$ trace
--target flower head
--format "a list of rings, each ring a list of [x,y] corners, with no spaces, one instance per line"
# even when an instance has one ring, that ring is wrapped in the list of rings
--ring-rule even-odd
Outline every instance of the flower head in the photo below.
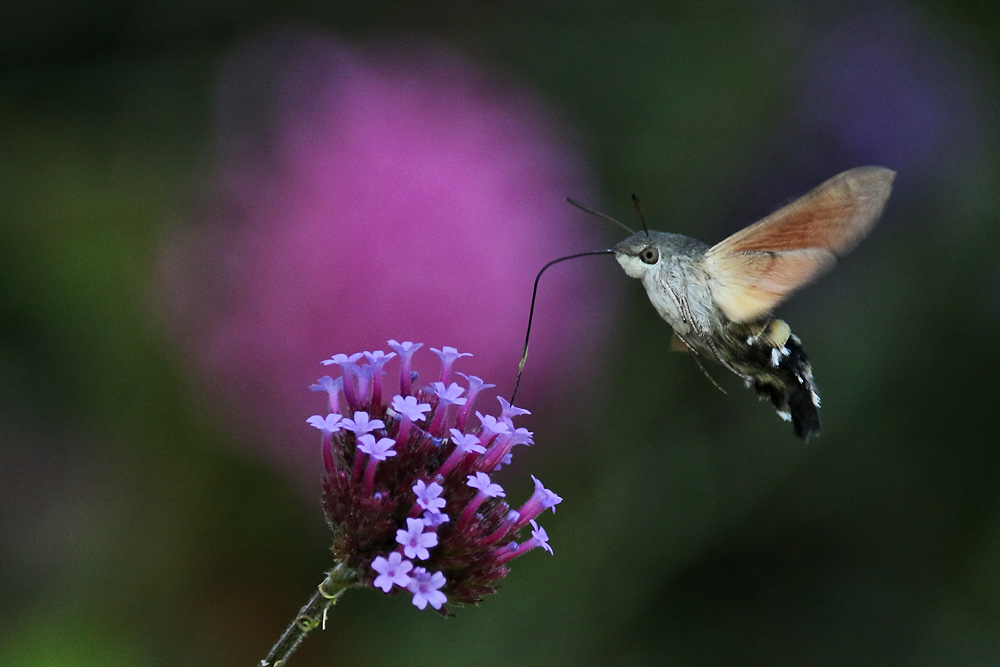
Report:
[[[323,506],[334,533],[333,553],[337,562],[354,570],[362,581],[387,593],[409,592],[415,606],[445,612],[446,603],[473,603],[493,592],[496,582],[508,574],[507,562],[537,545],[547,549],[547,539],[533,521],[542,510],[561,500],[535,481],[536,491],[517,512],[506,503],[504,489],[489,477],[500,449],[509,457],[509,445],[483,445],[499,439],[513,440],[516,432],[511,423],[512,413],[499,418],[479,413],[479,427],[459,426],[457,411],[448,408],[462,400],[474,401],[476,390],[486,384],[474,376],[465,376],[471,392],[463,397],[467,387],[435,381],[428,386],[410,385],[410,393],[393,396],[388,405],[374,401],[375,391],[357,393],[357,410],[347,419],[336,413],[312,416],[308,421],[323,433],[325,472]],[[401,373],[418,346],[404,347],[392,340],[389,345],[398,351]],[[518,546],[509,546],[530,521],[533,527],[532,537]],[[367,352],[370,365],[381,370],[391,359]],[[355,373],[350,356],[337,355],[346,373]],[[439,353],[442,366],[452,363],[461,355]],[[336,382],[328,379],[316,384],[328,386]]]

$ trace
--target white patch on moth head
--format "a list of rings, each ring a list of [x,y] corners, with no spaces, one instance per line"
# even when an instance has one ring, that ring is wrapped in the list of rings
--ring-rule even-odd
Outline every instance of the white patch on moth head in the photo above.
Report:
[[[630,277],[640,279],[645,275],[651,266],[642,262],[639,258],[623,253],[616,253],[616,258],[619,263],[625,272]]]
[[[770,362],[771,366],[777,368],[779,364],[781,359],[781,355],[780,351],[776,348],[772,348],[770,356]]]

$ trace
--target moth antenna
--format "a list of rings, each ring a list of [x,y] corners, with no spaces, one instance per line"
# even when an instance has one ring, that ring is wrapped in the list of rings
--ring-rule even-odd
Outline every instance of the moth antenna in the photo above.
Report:
[[[591,215],[602,218],[622,228],[630,234],[634,234],[635,232],[621,222],[606,214],[590,208],[571,198],[567,197],[566,201],[573,206]]]
[[[545,264],[536,276],[533,289],[526,332],[524,347],[518,368],[518,372],[514,388],[509,402],[513,404],[517,393],[527,357],[530,333],[539,282],[542,275],[547,269],[555,264],[571,259],[594,255],[613,254],[614,250],[606,249],[607,250],[592,251],[574,254],[555,259]],[[568,199],[569,202],[585,211],[593,213],[601,217],[608,217],[583,207]]]
[[[645,217],[642,210],[640,202],[636,194],[633,193],[631,197],[633,205],[642,224],[642,227],[648,239],[650,235],[646,222]]]

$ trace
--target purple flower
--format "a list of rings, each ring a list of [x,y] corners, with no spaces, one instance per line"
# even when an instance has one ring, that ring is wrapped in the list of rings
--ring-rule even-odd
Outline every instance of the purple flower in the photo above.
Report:
[[[562,498],[553,492],[545,488],[543,484],[535,477],[532,474],[532,479],[534,483],[535,487],[534,493],[518,512],[521,519],[517,522],[516,527],[520,528],[539,515],[545,509],[551,509],[554,515],[556,505],[562,502]]]
[[[393,353],[389,353],[387,354],[380,350],[373,352],[366,351],[361,354],[374,366],[381,368],[397,354]]]
[[[433,532],[424,532],[425,526],[423,519],[407,518],[407,528],[397,530],[396,541],[401,545],[407,558],[415,558],[419,560],[427,560],[430,556],[429,549],[438,545],[438,535]]]
[[[339,354],[334,355],[330,358],[326,359],[321,362],[324,365],[331,365],[335,364],[341,367],[342,370],[352,366],[362,357],[362,353],[356,353],[351,355]]]
[[[328,395],[329,411],[334,412],[339,410],[340,395],[343,390],[343,378],[338,378],[334,380],[329,376],[323,376],[314,384],[310,386],[310,391],[325,391]]]
[[[480,438],[470,433],[463,433],[456,429],[451,429],[451,441],[455,446],[457,450],[463,453],[475,453],[480,454],[485,453],[486,449],[480,442]]]
[[[548,536],[546,531],[536,523],[533,519],[530,523],[532,527],[532,540],[528,542],[534,547],[536,546],[544,549],[554,556],[554,552],[552,548],[548,543]]]
[[[476,414],[480,421],[484,434],[493,435],[504,434],[509,433],[511,429],[508,423],[491,415],[483,415],[477,411]]]
[[[440,512],[435,512],[425,511],[422,518],[425,525],[430,528],[435,528],[449,521],[450,519],[448,515]]]
[[[467,483],[469,487],[474,488],[487,497],[503,497],[505,494],[502,487],[498,484],[492,483],[488,474],[482,472],[478,472],[473,475],[468,476]]]
[[[456,361],[458,366],[476,361],[476,372],[510,393],[524,336],[523,324],[534,275],[545,262],[566,252],[566,239],[581,249],[603,247],[606,231],[564,202],[567,193],[588,202],[598,200],[565,114],[548,106],[519,82],[499,78],[457,51],[412,42],[407,46],[349,46],[312,32],[259,35],[231,54],[222,67],[216,98],[213,152],[203,170],[193,214],[164,240],[158,288],[168,314],[163,318],[199,390],[216,399],[239,447],[252,447],[310,482],[311,450],[289,446],[287,423],[301,422],[300,379],[331,350],[372,350],[372,343],[398,334],[401,321],[412,340],[449,341],[460,350],[476,350],[475,358]],[[585,261],[569,262],[543,280],[528,362],[520,392],[525,402],[573,394],[565,389],[599,375],[600,367],[576,361],[592,357],[612,332],[616,289],[626,289],[610,259],[606,276]],[[387,385],[386,394],[411,395],[412,373],[421,373],[423,384],[441,378],[436,355],[419,356],[405,341],[388,345],[405,369],[397,385]],[[336,410],[348,416],[370,398],[357,396]],[[352,371],[344,395],[357,389]]]
[[[395,444],[394,440],[390,438],[382,438],[376,441],[374,436],[370,434],[366,434],[358,438],[357,449],[367,454],[373,459],[379,461],[383,461],[397,454],[392,448]]]
[[[399,354],[402,359],[409,360],[413,357],[411,356],[424,344],[410,341],[399,342],[394,339],[391,339],[386,343],[395,350]],[[401,374],[408,370],[409,364],[407,364],[401,368]]]
[[[396,438],[397,444],[401,446],[410,435],[413,422],[418,421],[423,421],[426,413],[432,410],[431,404],[425,403],[421,403],[413,396],[405,396],[397,395],[392,398],[391,408],[401,419],[399,422]]]
[[[486,383],[479,377],[462,373],[457,373],[466,380],[469,385],[469,391],[466,397],[466,402],[462,407],[456,419],[456,425],[460,428],[464,428],[469,413],[475,400],[479,393],[485,389],[493,388],[495,385]]]
[[[508,546],[508,548],[499,558],[500,562],[505,562],[521,555],[534,548],[539,547],[554,555],[553,549],[548,543],[548,536],[546,531],[533,520],[530,523],[532,527],[532,538],[520,545],[515,542],[511,542]]]
[[[467,477],[467,486],[477,490],[477,492],[473,499],[468,503],[458,521],[458,525],[465,527],[483,502],[490,498],[505,497],[505,492],[501,486],[492,482],[488,474],[480,471]]]
[[[775,202],[804,191],[840,170],[859,165],[878,164],[900,172],[899,189],[919,191],[929,183],[938,184],[942,174],[980,154],[983,131],[990,125],[983,98],[984,74],[967,49],[926,18],[912,3],[898,2],[857,3],[846,4],[844,10],[831,15],[821,3],[787,3],[781,13],[786,14],[786,47],[801,55],[788,70],[784,97],[792,103],[774,129],[767,154],[781,156],[780,161],[759,163],[755,168],[752,201],[736,204],[765,214]]]
[[[440,511],[446,504],[445,498],[440,497],[443,490],[443,486],[433,481],[429,486],[422,480],[418,480],[412,489],[416,497],[417,504],[423,509],[434,514],[440,514]]]
[[[364,488],[366,492],[371,492],[374,487],[374,476],[379,462],[398,455],[392,448],[397,443],[391,438],[380,438],[377,442],[372,434],[366,434],[357,438],[354,470],[355,474],[360,468],[362,453],[369,455],[367,466],[365,467]]]
[[[482,427],[472,432],[452,425],[455,419],[442,396],[456,398],[464,389],[453,383],[450,388],[437,381],[429,386],[411,385],[411,395],[392,397],[391,406],[361,402],[352,418],[339,418],[338,414],[312,416],[308,422],[322,431],[325,470],[323,508],[334,531],[333,553],[338,564],[352,569],[364,583],[388,593],[409,591],[417,608],[431,607],[443,612],[445,603],[475,603],[494,591],[496,583],[508,573],[508,561],[545,541],[537,535],[512,549],[509,544],[538,513],[562,500],[535,481],[535,491],[518,513],[507,504],[503,487],[491,480],[487,448],[481,442],[486,423],[505,433],[488,437],[514,439],[508,423],[491,415],[481,415]],[[442,440],[421,423],[440,423],[450,436]],[[410,560],[419,560],[426,568],[414,568]],[[401,368],[407,354],[400,353],[398,363]]]
[[[332,434],[339,430],[343,427],[341,414],[331,413],[325,416],[315,415],[306,420],[308,423],[326,434]]]
[[[356,437],[360,437],[378,429],[383,429],[385,426],[382,420],[376,419],[372,420],[367,412],[363,411],[355,411],[353,419],[347,418],[343,419],[343,428],[352,431]]]
[[[530,411],[513,405],[501,396],[497,397],[501,405],[501,419],[510,423],[514,417],[526,415],[531,415]]]
[[[435,416],[428,427],[429,432],[436,435],[441,435],[444,423],[447,418],[447,410],[449,406],[453,404],[462,406],[467,403],[467,399],[459,396],[466,390],[456,383],[451,383],[447,388],[443,382],[435,382],[431,385],[434,394],[438,400],[438,404],[435,412]]]
[[[431,385],[435,394],[442,403],[446,404],[453,404],[462,405],[466,403],[466,398],[460,398],[461,394],[466,390],[456,383],[451,383],[447,388],[443,382],[436,382]]]
[[[422,344],[409,341],[405,341],[400,343],[394,339],[390,339],[387,344],[393,348],[400,357],[401,361],[400,377],[401,379],[400,390],[400,394],[404,396],[409,396],[413,379],[412,363],[411,359],[416,350],[423,346]]]
[[[486,453],[486,448],[480,442],[480,438],[474,434],[468,433],[464,433],[457,429],[450,429],[451,436],[451,444],[455,446],[452,453],[437,472],[440,477],[447,477],[454,468],[472,455],[481,454]]]
[[[415,397],[411,396],[402,397],[404,396],[397,395],[392,399],[391,408],[398,414],[414,422],[422,420],[427,412],[431,411],[431,406],[426,403],[419,403]]]
[[[376,588],[380,588],[387,594],[394,585],[405,588],[410,582],[411,578],[408,573],[414,568],[411,561],[405,560],[400,552],[391,552],[387,558],[379,556],[373,560],[371,566],[380,575],[375,578],[373,583]]]
[[[444,346],[441,350],[430,348],[440,359],[442,367],[440,381],[443,384],[447,383],[450,378],[450,374],[452,366],[457,359],[467,356],[471,357],[472,353],[459,353],[455,347]]]
[[[414,569],[407,588],[413,595],[413,605],[422,610],[429,604],[435,609],[440,609],[447,600],[447,596],[439,590],[446,582],[445,576],[440,572],[429,573],[426,569],[419,567]]]

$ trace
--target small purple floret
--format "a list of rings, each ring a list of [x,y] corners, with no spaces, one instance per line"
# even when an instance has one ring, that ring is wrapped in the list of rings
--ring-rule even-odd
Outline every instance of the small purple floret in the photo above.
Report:
[[[440,496],[444,489],[440,484],[433,482],[428,485],[422,480],[418,480],[412,489],[416,496],[417,504],[423,509],[432,513],[439,514],[441,509],[445,507],[447,501]]]
[[[497,396],[498,399],[501,404],[501,418],[508,421],[512,420],[514,417],[532,414],[528,410],[514,406],[501,396]]]
[[[333,413],[325,416],[315,415],[307,419],[307,423],[315,427],[325,434],[331,434],[343,429],[342,416],[338,414]]]
[[[448,515],[440,512],[435,512],[425,511],[422,517],[423,523],[429,528],[435,528],[448,522],[450,519]]]
[[[445,576],[440,572],[431,573],[421,567],[414,568],[407,588],[413,595],[413,604],[419,609],[423,610],[428,604],[435,609],[439,609],[447,600],[446,595],[439,590],[446,584]]]
[[[397,395],[392,398],[391,406],[392,410],[398,414],[414,422],[420,422],[432,408],[428,403],[418,403],[417,399],[413,396],[405,396]]]
[[[383,590],[387,594],[394,585],[404,588],[410,583],[411,578],[408,573],[414,568],[411,561],[405,560],[400,552],[391,552],[387,558],[379,556],[373,560],[370,567],[380,575],[374,579],[374,586]]]
[[[367,454],[373,459],[379,461],[383,461],[398,454],[392,449],[395,444],[394,440],[390,438],[382,438],[376,441],[374,436],[370,434],[366,434],[359,437],[357,441],[357,449]]]
[[[397,530],[396,541],[403,546],[404,555],[408,558],[420,560],[426,560],[430,558],[429,549],[438,545],[438,535],[434,532],[424,532],[425,524],[421,518],[406,518],[407,528]]]
[[[410,341],[398,342],[394,339],[389,339],[388,344],[400,356],[400,394],[407,396],[411,394],[412,384],[412,355],[423,345],[420,343],[414,343]]]
[[[459,353],[455,347],[443,346],[440,350],[433,348],[430,349],[440,358],[442,365],[442,371],[440,379],[440,383],[447,383],[450,378],[451,369],[454,362],[461,357],[469,357],[474,356],[470,353]]]
[[[486,449],[481,443],[479,437],[473,434],[464,433],[454,428],[450,430],[451,436],[451,442],[455,445],[456,449],[464,453],[474,453],[481,454],[485,453]]]
[[[342,368],[346,365],[351,364],[355,364],[361,357],[363,353],[356,353],[351,355],[339,354],[334,355],[330,358],[322,361],[322,365],[331,365],[335,364],[341,366]]]
[[[534,492],[527,502],[519,510],[521,517],[516,526],[518,529],[522,527],[537,516],[546,509],[551,509],[554,515],[556,505],[562,502],[562,498],[553,492],[545,488],[543,484],[537,478],[532,475],[535,488]]]
[[[542,548],[554,555],[553,549],[548,543],[548,536],[546,531],[533,520],[530,523],[532,527],[532,540],[534,545]]]
[[[386,426],[381,419],[370,420],[368,412],[362,411],[355,411],[352,419],[346,417],[343,421],[343,427],[347,430],[352,431],[358,438],[375,430],[382,429]]]
[[[491,415],[484,415],[477,411],[476,414],[480,421],[484,434],[495,435],[511,433],[511,427],[505,422]]]
[[[310,386],[310,391],[325,391],[328,395],[329,408],[330,412],[338,412],[340,396],[343,390],[343,378],[339,377],[335,380],[328,376],[324,376],[318,379],[316,383]]]
[[[466,399],[460,397],[466,390],[456,383],[451,383],[447,388],[443,382],[436,382],[431,385],[434,392],[442,404],[447,405],[453,404],[462,405],[466,403]]]
[[[481,493],[488,497],[504,497],[505,493],[501,485],[491,482],[489,475],[483,472],[478,472],[467,477],[467,485],[472,488],[476,489]]]

